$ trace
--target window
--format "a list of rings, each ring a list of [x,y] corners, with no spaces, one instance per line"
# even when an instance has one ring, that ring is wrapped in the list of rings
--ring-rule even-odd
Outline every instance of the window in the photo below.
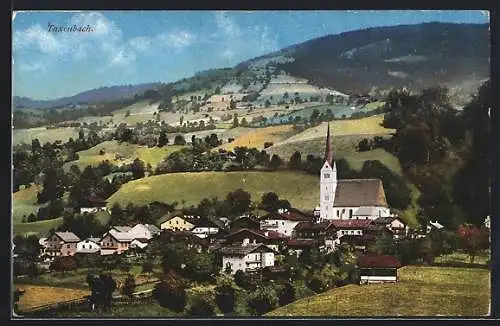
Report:
[[[282,222],[282,226],[283,225],[286,223]]]
[[[340,211],[338,210],[336,210],[337,217],[341,216],[340,215]]]
[[[353,210],[351,209],[349,209],[349,218],[352,218],[353,212]]]
[[[329,200],[329,196],[327,195],[325,196],[325,200],[329,201],[327,200]]]
[[[68,245],[65,247],[70,248],[70,244],[66,244]]]
[[[176,221],[176,225],[180,224],[179,223],[179,221]]]
[[[324,178],[330,178],[330,174],[328,173],[324,173]]]

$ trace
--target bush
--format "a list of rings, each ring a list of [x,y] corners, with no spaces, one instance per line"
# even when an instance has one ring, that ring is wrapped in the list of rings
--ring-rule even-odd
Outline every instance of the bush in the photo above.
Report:
[[[296,292],[294,287],[293,286],[290,282],[286,282],[284,285],[279,288],[278,293],[278,297],[280,306],[283,306],[288,304],[294,301],[295,299]]]
[[[77,265],[76,261],[73,257],[69,256],[63,256],[61,257],[56,257],[54,261],[52,262],[50,266],[50,270],[59,271],[71,271],[76,269]]]
[[[143,263],[142,268],[143,273],[149,273],[153,272],[153,262],[149,260],[148,260]]]
[[[188,315],[198,317],[211,317],[215,315],[215,306],[212,300],[209,299],[205,297],[194,297],[193,301],[188,310]]]
[[[122,294],[131,297],[134,292],[136,286],[135,279],[132,275],[128,275],[127,278],[126,278],[122,288]]]
[[[261,286],[251,295],[247,303],[249,308],[254,314],[261,315],[270,311],[278,307],[278,298],[275,289],[272,287],[263,287]]]
[[[153,296],[158,303],[160,305],[175,311],[180,312],[184,309],[186,303],[187,297],[184,281],[176,274],[172,271],[169,271],[163,278],[160,283],[156,284],[156,285],[153,291]]]

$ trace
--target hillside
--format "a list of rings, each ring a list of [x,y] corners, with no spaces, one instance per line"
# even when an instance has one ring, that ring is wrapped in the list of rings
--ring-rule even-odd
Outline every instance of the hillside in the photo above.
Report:
[[[173,173],[149,177],[129,182],[121,187],[122,188],[108,199],[109,208],[115,203],[125,206],[130,202],[139,205],[157,201],[169,203],[178,202],[180,207],[192,205],[196,205],[204,198],[218,197],[223,200],[228,193],[241,188],[251,193],[253,202],[259,202],[264,192],[276,192],[280,198],[287,199],[294,207],[304,210],[312,210],[316,207],[319,194],[319,178],[315,176],[297,172],[286,171],[278,172],[262,172],[250,171],[248,172],[211,172],[189,173]]]
[[[125,98],[133,97],[134,95],[143,93],[147,90],[155,88],[159,84],[155,83],[146,83],[146,84],[103,87],[86,91],[67,97],[50,100],[34,100],[26,97],[14,96],[13,99],[13,108],[47,108],[58,107],[81,104],[89,104],[108,101],[116,101]]]
[[[323,316],[379,317],[384,316],[484,316],[488,314],[490,297],[490,273],[488,269],[405,266],[398,271],[400,280],[394,284],[349,285],[328,291],[324,293],[299,300],[291,304],[279,308],[267,314],[268,317],[286,316],[290,317]]]

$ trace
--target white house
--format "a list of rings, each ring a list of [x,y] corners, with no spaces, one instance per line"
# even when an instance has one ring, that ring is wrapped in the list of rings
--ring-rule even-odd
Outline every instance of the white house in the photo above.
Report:
[[[437,221],[430,221],[427,226],[426,231],[427,233],[431,232],[432,229],[440,230],[444,228],[444,226]]]
[[[490,226],[491,221],[490,220],[490,216],[487,216],[484,222],[485,223],[483,223],[486,228],[490,229],[491,225]]]
[[[385,193],[381,179],[348,179],[338,180],[336,167],[331,146],[330,134],[330,130],[328,125],[325,155],[325,161],[320,173],[320,202],[318,215],[319,221],[341,219],[364,219],[373,220],[380,217],[392,216],[386,200]]]
[[[402,220],[398,217],[381,217],[373,221],[377,225],[382,225],[384,226],[393,233],[394,240],[395,239],[400,239],[404,237],[408,236],[409,230],[409,228],[407,224]]]
[[[39,239],[39,244],[41,248],[40,249],[40,256],[42,256],[46,254],[47,244],[47,238],[45,237]]]
[[[130,248],[136,248],[145,249],[143,248],[147,247],[148,243],[146,239],[134,239],[130,244]]]
[[[116,253],[120,254],[129,249],[131,243],[134,239],[132,234],[128,232],[120,232],[113,228],[103,235],[101,242],[101,255],[107,255]]]
[[[137,224],[129,230],[127,232],[131,233],[135,239],[146,239],[148,240],[159,234],[160,234],[161,230],[156,227],[155,225],[149,224]]]
[[[205,238],[211,235],[217,234],[220,230],[225,228],[224,223],[218,219],[207,217],[201,217],[191,220],[195,227],[190,231],[195,235],[201,238]]]
[[[100,239],[91,237],[77,243],[77,246],[76,253],[93,253],[100,252],[101,247],[100,246]]]
[[[77,207],[80,213],[80,214],[87,213],[96,213],[100,211],[105,211],[109,213],[111,212],[109,211],[111,210],[107,209],[107,202],[102,200],[91,198],[84,203]]]
[[[294,229],[300,222],[305,221],[311,220],[311,218],[295,210],[279,209],[277,213],[271,213],[265,216],[260,222],[260,230],[269,230],[277,232],[291,238]]]
[[[241,270],[245,272],[254,271],[266,267],[273,267],[275,259],[273,250],[263,244],[254,244],[244,243],[242,244],[234,244],[230,246],[223,247],[219,250],[222,255],[222,271],[226,270],[229,266],[233,275],[236,271]]]

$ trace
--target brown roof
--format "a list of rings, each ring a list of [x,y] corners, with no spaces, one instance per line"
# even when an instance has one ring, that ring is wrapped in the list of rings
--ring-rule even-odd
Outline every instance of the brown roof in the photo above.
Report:
[[[55,232],[55,233],[59,238],[65,242],[79,242],[81,241],[79,237],[72,232]]]
[[[309,221],[313,219],[313,217],[303,213],[297,210],[289,210],[286,212],[281,213],[277,212],[273,212],[265,216],[263,219],[281,219],[291,221]]]
[[[369,267],[376,268],[397,268],[401,267],[401,264],[397,257],[393,256],[385,255],[375,255],[371,254],[369,255],[365,255],[359,256],[358,261],[358,266],[361,268],[371,268]]]
[[[373,235],[368,235],[364,234],[366,235],[344,235],[340,237],[340,242],[343,243],[348,243],[354,245],[365,245],[374,243],[376,241],[376,237]]]
[[[334,226],[332,222],[331,221],[327,221],[319,223],[316,223],[308,221],[309,222],[300,222],[300,223],[296,225],[294,229],[299,231],[304,230],[325,230],[329,228]]]
[[[290,247],[310,247],[315,245],[316,243],[316,241],[312,239],[289,239],[287,243],[287,246]]]
[[[273,250],[265,245],[263,244],[250,244],[242,246],[241,244],[233,244],[235,245],[226,246],[221,248],[220,251],[223,254],[228,255],[241,256],[245,256],[250,253],[257,251],[262,251],[273,252]]]
[[[226,236],[226,238],[238,233],[243,232],[249,232],[266,239],[278,239],[287,238],[287,236],[277,232],[269,230],[259,230],[255,229],[241,228],[243,229],[238,229],[231,233]]]
[[[380,179],[346,179],[342,180],[339,180],[336,188],[334,203],[334,207],[353,206],[380,206],[387,207],[387,204],[385,194],[382,183]]]
[[[340,229],[347,229],[356,228],[356,229],[360,228],[364,229],[369,227],[369,226],[373,224],[371,220],[365,220],[351,219],[348,219],[344,220],[332,220],[331,222],[335,228]]]

